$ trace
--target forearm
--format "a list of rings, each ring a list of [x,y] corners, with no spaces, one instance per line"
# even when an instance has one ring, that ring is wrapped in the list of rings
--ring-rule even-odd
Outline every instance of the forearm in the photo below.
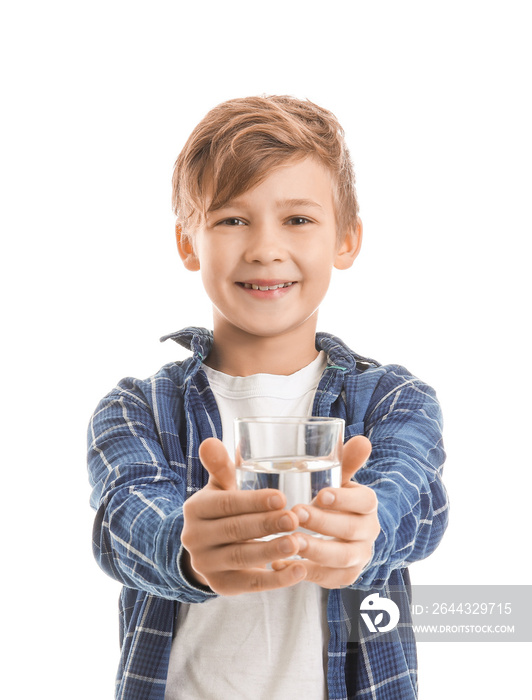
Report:
[[[411,378],[391,390],[386,386],[386,400],[375,400],[373,410],[368,412],[367,434],[373,445],[372,455],[366,466],[356,474],[357,481],[375,490],[379,502],[378,513],[381,531],[375,543],[373,557],[356,584],[361,587],[381,587],[392,571],[429,556],[440,542],[448,522],[448,505],[447,494],[441,478],[445,454],[442,441],[442,423],[440,407],[432,390],[417,379]]]
[[[202,602],[210,595],[196,587],[184,574],[180,566],[181,534],[183,527],[183,505],[186,496],[185,469],[181,467],[182,455],[174,454],[175,466],[170,466],[161,443],[158,427],[155,423],[152,409],[143,398],[118,390],[101,401],[89,425],[88,440],[88,467],[90,481],[93,487],[91,504],[97,512],[93,532],[93,548],[96,559],[105,572],[128,587],[144,590],[156,595],[186,602]]]
[[[378,475],[370,467],[365,474],[360,474],[359,481],[375,489],[379,501],[378,512],[381,531],[375,543],[373,557],[357,582],[360,587],[380,587],[386,582],[392,570],[405,567],[411,563],[427,557],[436,549],[446,529],[448,517],[447,498],[445,490],[439,478],[430,484],[423,479],[417,479],[411,470],[402,466],[401,471],[394,469],[394,476],[385,476],[380,469]]]
[[[201,602],[214,594],[199,584],[195,584],[182,565],[181,533],[183,526],[182,506],[177,505],[178,500],[172,492],[172,486],[159,483],[155,486],[131,487],[117,493],[98,509],[93,530],[93,551],[100,566],[109,575],[128,587],[140,589],[159,596],[178,600],[182,602]]]

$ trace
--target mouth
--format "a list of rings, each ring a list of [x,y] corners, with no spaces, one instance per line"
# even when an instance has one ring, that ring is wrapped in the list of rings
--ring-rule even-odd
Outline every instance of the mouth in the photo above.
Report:
[[[271,291],[283,288],[287,288],[297,283],[295,282],[284,282],[270,281],[256,280],[258,281],[246,282],[237,282],[238,285],[244,287],[242,288],[263,291]]]
[[[236,283],[243,291],[247,295],[258,300],[269,300],[274,301],[282,298],[286,295],[290,294],[290,289],[299,283],[296,281],[290,281],[275,279],[252,279],[245,281]]]

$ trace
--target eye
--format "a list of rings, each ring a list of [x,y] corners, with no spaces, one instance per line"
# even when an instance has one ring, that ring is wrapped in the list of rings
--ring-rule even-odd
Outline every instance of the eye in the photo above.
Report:
[[[215,225],[235,226],[246,225],[244,221],[241,219],[237,217],[230,217],[228,218],[220,221]]]
[[[308,223],[312,223],[311,220],[305,217],[301,216],[295,216],[290,218],[287,222],[290,225],[300,226]]]

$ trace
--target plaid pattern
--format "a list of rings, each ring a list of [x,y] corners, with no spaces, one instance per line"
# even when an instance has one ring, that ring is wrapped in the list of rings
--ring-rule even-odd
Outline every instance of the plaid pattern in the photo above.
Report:
[[[163,700],[175,619],[180,602],[201,604],[215,593],[187,581],[180,568],[180,536],[183,523],[183,500],[205,485],[207,475],[198,458],[198,445],[209,436],[221,437],[221,423],[217,406],[201,364],[212,346],[212,333],[204,329],[190,328],[167,337],[191,349],[193,356],[182,362],[170,363],[148,380],[124,379],[99,404],[91,420],[88,433],[88,466],[92,489],[91,504],[96,511],[93,542],[94,555],[105,572],[123,584],[120,602],[120,631],[121,653],[115,697],[122,700]],[[328,354],[328,364],[315,395],[313,415],[343,417],[346,422],[346,438],[365,433],[374,445],[368,464],[355,475],[358,481],[375,489],[379,500],[379,518],[383,529],[375,543],[373,559],[351,588],[330,591],[328,606],[330,634],[328,672],[329,699],[405,700],[417,697],[416,645],[409,620],[409,585],[407,564],[428,556],[438,544],[447,525],[448,510],[446,493],[440,478],[444,455],[441,437],[441,413],[433,390],[398,365],[380,366],[377,362],[358,356],[332,335],[317,333],[315,346]],[[381,591],[381,596],[391,586],[405,592],[400,601],[401,622],[385,644],[361,633],[354,642],[348,597],[360,591]]]

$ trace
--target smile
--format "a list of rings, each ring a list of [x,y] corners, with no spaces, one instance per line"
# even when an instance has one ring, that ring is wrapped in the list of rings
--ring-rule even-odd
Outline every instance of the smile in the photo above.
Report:
[[[273,285],[265,286],[249,283],[240,283],[244,288],[249,289],[264,291],[274,290],[278,289],[292,286],[295,282],[287,282],[285,283],[281,283]]]

